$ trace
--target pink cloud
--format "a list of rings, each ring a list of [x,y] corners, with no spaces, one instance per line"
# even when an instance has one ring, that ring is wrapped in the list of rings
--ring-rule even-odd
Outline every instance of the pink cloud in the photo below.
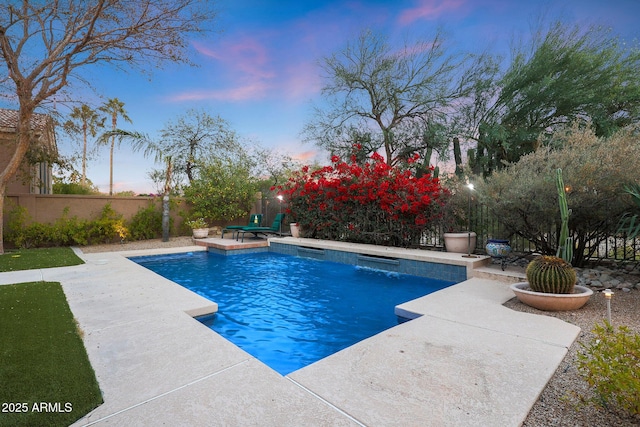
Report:
[[[267,48],[253,38],[248,37],[244,37],[229,43],[222,43],[220,49],[213,49],[200,43],[194,43],[195,49],[204,56],[214,59],[222,63],[230,72],[237,73],[239,72],[246,77],[249,76],[256,78],[268,79],[274,76],[274,72],[269,69],[270,60]]]
[[[466,0],[419,0],[417,6],[412,8],[406,9],[400,13],[398,20],[401,25],[408,25],[418,20],[432,20],[437,19],[442,15],[450,12],[454,12],[462,9],[467,4]]]
[[[320,92],[321,88],[321,81],[318,68],[315,63],[307,62],[300,62],[291,65],[286,69],[284,79],[281,83],[283,94],[289,99],[302,99]]]
[[[263,43],[274,42],[273,35],[262,34],[259,42],[256,37],[242,36],[234,37],[233,42],[223,43],[219,47],[211,47],[202,43],[194,43],[195,48],[202,56],[215,60],[211,67],[211,76],[217,76],[215,85],[227,88],[217,89],[202,88],[178,94],[169,98],[173,102],[207,100],[218,100],[235,102],[263,98],[272,95],[276,95],[284,99],[300,101],[320,91],[320,80],[314,54],[309,54],[308,48],[296,40],[284,36],[272,46],[287,46],[279,49],[271,48],[272,52]]]
[[[197,84],[197,88],[172,96],[171,101],[224,100],[234,102],[275,97],[285,102],[298,103],[306,100],[320,92],[322,86],[321,73],[318,67],[318,60],[343,45],[346,38],[354,36],[357,32],[355,28],[364,21],[379,24],[389,19],[388,7],[374,7],[360,1],[351,1],[326,8],[314,9],[281,25],[277,29],[269,28],[256,29],[249,33],[228,33],[224,39],[210,42],[193,42],[194,48],[200,55],[207,77]]]
[[[271,69],[272,60],[267,48],[255,38],[247,36],[238,36],[229,41],[217,44],[213,47],[199,42],[194,42],[194,47],[201,55],[214,61],[210,66],[210,76],[215,76],[215,85],[221,89],[204,88],[181,93],[170,97],[170,100],[175,102],[205,100],[240,101],[262,98],[273,84],[273,80],[276,76],[276,72]]]
[[[315,158],[318,154],[318,152],[314,150],[309,150],[311,151],[306,151],[297,153],[292,155],[292,159],[300,161],[303,162],[308,162],[315,159]]]
[[[267,85],[260,82],[254,82],[253,84],[218,90],[194,90],[177,94],[169,97],[169,100],[175,102],[208,100],[231,101],[242,101],[250,99],[263,98],[267,90]]]

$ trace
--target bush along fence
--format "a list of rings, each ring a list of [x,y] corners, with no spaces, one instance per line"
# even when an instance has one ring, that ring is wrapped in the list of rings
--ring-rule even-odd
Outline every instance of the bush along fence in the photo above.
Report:
[[[162,237],[162,201],[160,197],[120,197],[85,195],[50,195],[16,194],[7,196],[5,201],[4,222],[4,238],[9,247],[18,247],[25,248],[63,246],[121,242],[127,240],[141,240]],[[182,225],[184,218],[188,212],[188,207],[182,199],[176,198],[170,201],[170,235],[188,234],[188,229]]]
[[[414,205],[414,211],[409,209],[410,203],[400,202],[401,196],[412,192],[406,189],[392,197],[394,175],[384,176],[381,172],[388,167],[381,167],[376,173],[375,166],[381,159],[376,159],[367,166],[358,166],[345,163],[334,157],[333,165],[311,173],[307,167],[298,172],[284,185],[273,189],[273,193],[264,197],[263,205],[275,212],[282,211],[289,213],[287,222],[298,222],[302,224],[304,237],[323,239],[350,240],[356,242],[413,247],[442,250],[444,246],[443,234],[445,230],[442,222],[438,221],[439,209],[446,209],[439,204],[441,187],[431,198],[432,191],[426,191],[431,203],[425,205]],[[471,206],[471,230],[477,233],[476,252],[483,254],[487,239],[508,239],[515,255],[540,252],[534,242],[507,230],[497,217],[491,213],[488,207],[474,199]],[[620,236],[611,236],[597,244],[587,245],[586,250],[592,260],[629,261],[640,262],[640,239],[628,239]],[[408,219],[411,213],[416,213],[420,206],[425,209],[422,216],[427,223],[418,227]],[[552,241],[558,238],[558,230],[550,228],[543,237]],[[414,185],[406,175],[394,184]],[[352,219],[350,214],[356,210],[364,210]],[[432,186],[438,182],[429,177]],[[283,195],[283,200],[277,199],[276,194]],[[434,188],[424,183],[427,189]],[[350,175],[352,166],[354,174]]]
[[[522,254],[539,252],[534,243],[514,233],[509,233],[499,219],[490,212],[488,207],[480,203],[473,202],[471,212],[471,229],[477,233],[477,251],[482,251],[488,239],[508,239],[514,252]],[[585,248],[585,253],[590,254],[589,259],[598,260],[640,262],[640,238],[628,239],[621,235],[612,235],[598,243],[588,242]],[[430,240],[431,246],[442,247],[441,231],[436,227],[431,231],[431,235],[440,237]],[[559,230],[550,229],[543,233],[543,238],[549,241],[557,241]]]
[[[125,221],[122,214],[117,213],[110,204],[106,204],[95,219],[82,219],[75,216],[70,216],[68,208],[64,209],[63,214],[52,223],[32,222],[25,207],[18,206],[11,211],[5,238],[10,245],[22,248],[84,245],[115,242],[129,240],[140,240],[160,237],[162,233],[162,213],[152,205],[142,208],[129,220]]]
[[[157,196],[119,197],[96,195],[60,195],[12,194],[5,199],[4,224],[4,241],[11,247],[42,247],[97,244],[149,239],[162,237],[162,198]],[[191,231],[183,222],[191,215],[192,206],[183,198],[173,196],[170,200],[170,236],[191,235]],[[233,221],[212,220],[207,223],[210,228],[222,228],[228,225],[246,224],[250,215]],[[252,208],[251,213],[260,212],[260,206],[256,198],[256,204]]]
[[[380,155],[374,153],[366,162],[357,162],[355,154],[349,163],[336,156],[331,158],[331,165],[311,172],[307,166],[294,173],[284,185],[272,188],[281,196],[286,204],[286,212],[292,221],[299,223],[304,237],[404,247],[417,246],[429,225],[441,215],[442,198],[446,191],[428,171],[418,178],[410,170],[389,166]],[[418,157],[409,158],[409,164],[417,162]]]

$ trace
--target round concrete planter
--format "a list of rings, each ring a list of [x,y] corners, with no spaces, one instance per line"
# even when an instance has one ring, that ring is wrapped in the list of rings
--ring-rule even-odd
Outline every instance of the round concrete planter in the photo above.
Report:
[[[445,247],[447,252],[462,253],[467,253],[470,247],[471,254],[475,251],[477,235],[474,231],[470,233],[471,237],[469,242],[469,232],[458,232],[456,233],[444,233],[443,238],[444,236]]]
[[[579,285],[575,285],[573,294],[559,294],[536,292],[531,290],[528,282],[519,282],[511,285],[510,287],[521,302],[537,309],[547,311],[566,311],[578,309],[585,305],[593,293],[591,289]]]
[[[194,238],[198,239],[200,238],[204,238],[208,237],[209,229],[207,228],[194,228],[196,229],[192,229],[193,237]]]

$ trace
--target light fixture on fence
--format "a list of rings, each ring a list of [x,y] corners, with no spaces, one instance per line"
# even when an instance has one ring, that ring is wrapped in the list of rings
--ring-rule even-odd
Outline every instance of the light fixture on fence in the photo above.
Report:
[[[471,194],[474,189],[474,187],[473,183],[469,183],[465,186],[467,187],[469,191],[468,196],[468,231],[467,229],[468,237],[468,250],[466,255],[463,255],[463,257],[470,258],[476,258],[476,256],[471,254]]]
[[[607,305],[607,320],[610,326],[612,322],[611,315],[611,300],[614,293],[611,289],[604,289],[606,290],[602,291],[605,297]]]

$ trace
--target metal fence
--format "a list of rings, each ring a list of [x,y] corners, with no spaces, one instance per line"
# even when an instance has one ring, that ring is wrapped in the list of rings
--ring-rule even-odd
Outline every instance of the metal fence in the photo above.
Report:
[[[488,207],[474,202],[471,208],[471,230],[477,233],[476,252],[483,253],[488,239],[508,239],[515,254],[525,254],[537,252],[534,244],[525,238],[514,233],[509,233],[496,217],[490,213]],[[640,261],[640,238],[633,239],[626,239],[615,236],[611,236],[598,244],[594,241],[591,246],[587,245],[586,251],[590,253],[593,248],[592,260],[629,261]],[[444,246],[443,236],[444,232],[442,225],[436,225],[426,230],[419,242],[415,242],[416,246],[428,249],[442,250]],[[274,197],[264,196],[261,201],[264,216],[263,225],[269,226],[277,213],[286,211],[286,204]],[[552,241],[557,239],[556,231],[550,229],[545,236]],[[285,218],[283,230],[288,231],[290,218]]]
[[[471,229],[477,233],[476,251],[483,251],[488,238],[509,239],[513,252],[522,254],[536,252],[535,244],[525,238],[514,233],[509,233],[496,217],[490,213],[488,207],[480,204],[473,204],[471,212]],[[584,253],[593,253],[589,259],[593,260],[628,261],[640,261],[640,238],[628,239],[617,236],[610,236],[600,242],[594,241],[588,243]],[[557,237],[556,230],[551,229],[544,235],[551,241],[555,241]],[[442,231],[439,230],[432,235],[438,235],[438,246],[440,246]]]

